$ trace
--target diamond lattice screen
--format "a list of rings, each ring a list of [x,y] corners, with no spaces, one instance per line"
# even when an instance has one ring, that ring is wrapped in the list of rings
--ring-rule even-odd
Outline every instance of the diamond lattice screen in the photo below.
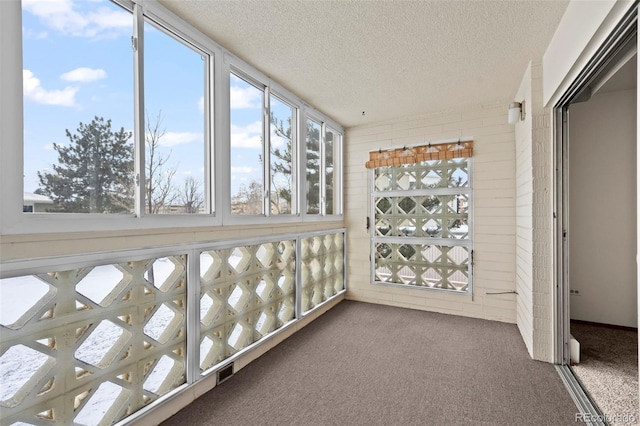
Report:
[[[4,424],[112,424],[134,412],[185,382],[185,334],[186,255],[173,256],[10,278],[0,280],[2,296],[0,363],[3,384],[0,396]]]
[[[244,348],[264,343],[261,339],[302,318],[305,313],[329,301],[344,290],[344,230],[259,241],[216,242],[204,250],[201,244],[184,245],[160,257],[156,248],[114,254],[111,263],[100,254],[102,265],[72,269],[49,267],[51,259],[34,261],[34,274],[0,279],[0,424],[49,424],[108,425],[122,421],[145,406],[152,410],[161,396],[187,389],[232,358],[236,359]],[[89,259],[79,256],[60,259],[64,265],[96,263],[96,256],[89,254]],[[201,338],[187,340],[187,324],[199,325],[193,335]],[[186,307],[189,300],[199,301],[199,310]],[[187,375],[187,371],[199,371],[204,374]],[[198,270],[200,274],[188,275],[187,271]],[[135,255],[136,260],[122,261]]]
[[[200,295],[201,315],[200,369],[204,370],[208,369],[294,319],[295,315],[295,240],[287,240],[233,248],[203,251],[200,256],[201,291]]]
[[[469,291],[471,241],[470,220],[471,211],[470,158],[456,158],[448,160],[437,160],[397,166],[376,167],[373,172],[372,206],[374,221],[372,236],[374,259],[372,275],[374,282],[440,289],[465,293]]]
[[[316,236],[301,239],[301,265],[302,309],[303,313],[309,311],[344,289],[344,235],[340,233]]]

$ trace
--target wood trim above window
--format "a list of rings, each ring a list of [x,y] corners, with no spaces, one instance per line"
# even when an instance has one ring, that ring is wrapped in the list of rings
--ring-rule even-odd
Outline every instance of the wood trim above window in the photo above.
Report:
[[[387,166],[395,166],[420,163],[424,161],[445,160],[456,158],[468,158],[472,157],[473,149],[473,140],[450,143],[429,144],[425,145],[387,150],[383,150],[373,151],[369,153],[369,160],[364,164],[368,169]]]

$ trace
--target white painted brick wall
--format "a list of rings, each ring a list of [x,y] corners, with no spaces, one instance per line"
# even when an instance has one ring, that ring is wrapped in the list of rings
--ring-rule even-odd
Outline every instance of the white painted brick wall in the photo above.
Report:
[[[516,124],[516,284],[518,293],[517,314],[517,324],[530,355],[537,360],[553,362],[553,291],[554,287],[553,216],[553,145],[551,123],[552,110],[543,108],[542,101],[542,71],[540,63],[533,63],[528,67],[516,97],[517,100],[525,99],[528,107],[526,121]]]
[[[533,118],[531,64],[529,64],[520,87],[515,97],[517,101],[525,100],[525,120],[516,124],[516,256],[516,285],[518,293],[517,302],[517,324],[529,353],[533,357],[533,228],[533,153],[532,128]]]
[[[532,67],[533,121],[533,242],[533,330],[533,358],[542,361],[553,362],[554,358],[554,333],[553,314],[555,262],[554,258],[553,199],[554,194],[553,135],[553,130],[551,125],[552,109],[543,107],[543,75],[541,63],[535,63]]]
[[[345,137],[345,219],[348,230],[348,299],[509,322],[516,322],[516,296],[511,294],[487,296],[486,292],[515,290],[516,205],[514,127],[507,124],[506,111],[507,99],[498,102],[402,118],[387,122],[347,129]],[[365,225],[369,210],[369,191],[368,172],[364,167],[369,151],[455,138],[470,135],[474,140],[473,175],[474,197],[474,248],[475,252],[474,297],[417,289],[373,285],[370,281],[370,237]]]

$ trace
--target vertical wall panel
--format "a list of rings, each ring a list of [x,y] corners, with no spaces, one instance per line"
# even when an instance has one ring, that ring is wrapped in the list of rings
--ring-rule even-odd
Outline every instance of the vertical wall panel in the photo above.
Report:
[[[516,299],[514,294],[486,295],[487,292],[509,292],[515,290],[515,262],[516,228],[514,219],[516,210],[515,185],[515,159],[514,126],[508,125],[506,116],[509,99],[498,102],[443,111],[347,129],[345,137],[345,217],[349,233],[348,299],[511,322],[516,322]],[[366,227],[366,219],[369,213],[369,200],[365,197],[369,194],[368,174],[364,164],[371,150],[394,148],[459,137],[468,136],[474,138],[474,188],[480,188],[474,199],[474,224],[476,231],[474,238],[475,261],[474,280],[474,297],[452,294],[442,294],[427,290],[398,288],[371,284],[369,271],[370,263],[370,237]]]

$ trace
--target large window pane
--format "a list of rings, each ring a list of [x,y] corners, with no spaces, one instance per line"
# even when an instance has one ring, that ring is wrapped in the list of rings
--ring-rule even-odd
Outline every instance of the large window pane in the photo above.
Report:
[[[307,123],[306,154],[306,207],[306,214],[320,214],[320,198],[321,194],[320,179],[320,142],[321,124],[309,119],[308,118]]]
[[[204,131],[206,123],[204,113],[206,99],[205,83],[207,59],[202,53],[160,30],[150,23],[145,21],[144,57],[145,65],[144,79],[145,99],[145,212],[153,214],[186,213],[205,213],[205,196],[207,192]]]
[[[263,161],[263,117],[264,91],[231,73],[230,80],[230,111],[231,151],[231,213],[239,215],[259,215],[264,213],[264,184]]]
[[[131,138],[133,126],[133,81],[131,43],[133,24],[131,13],[108,1],[76,2],[68,1],[44,6],[36,2],[23,2],[23,81],[24,103],[24,211],[33,212],[94,213],[131,213],[133,209],[133,147]]]
[[[294,180],[292,154],[296,114],[294,108],[271,95],[270,102],[270,168],[271,190],[270,211],[272,215],[293,213],[292,209],[294,192],[293,184]]]

